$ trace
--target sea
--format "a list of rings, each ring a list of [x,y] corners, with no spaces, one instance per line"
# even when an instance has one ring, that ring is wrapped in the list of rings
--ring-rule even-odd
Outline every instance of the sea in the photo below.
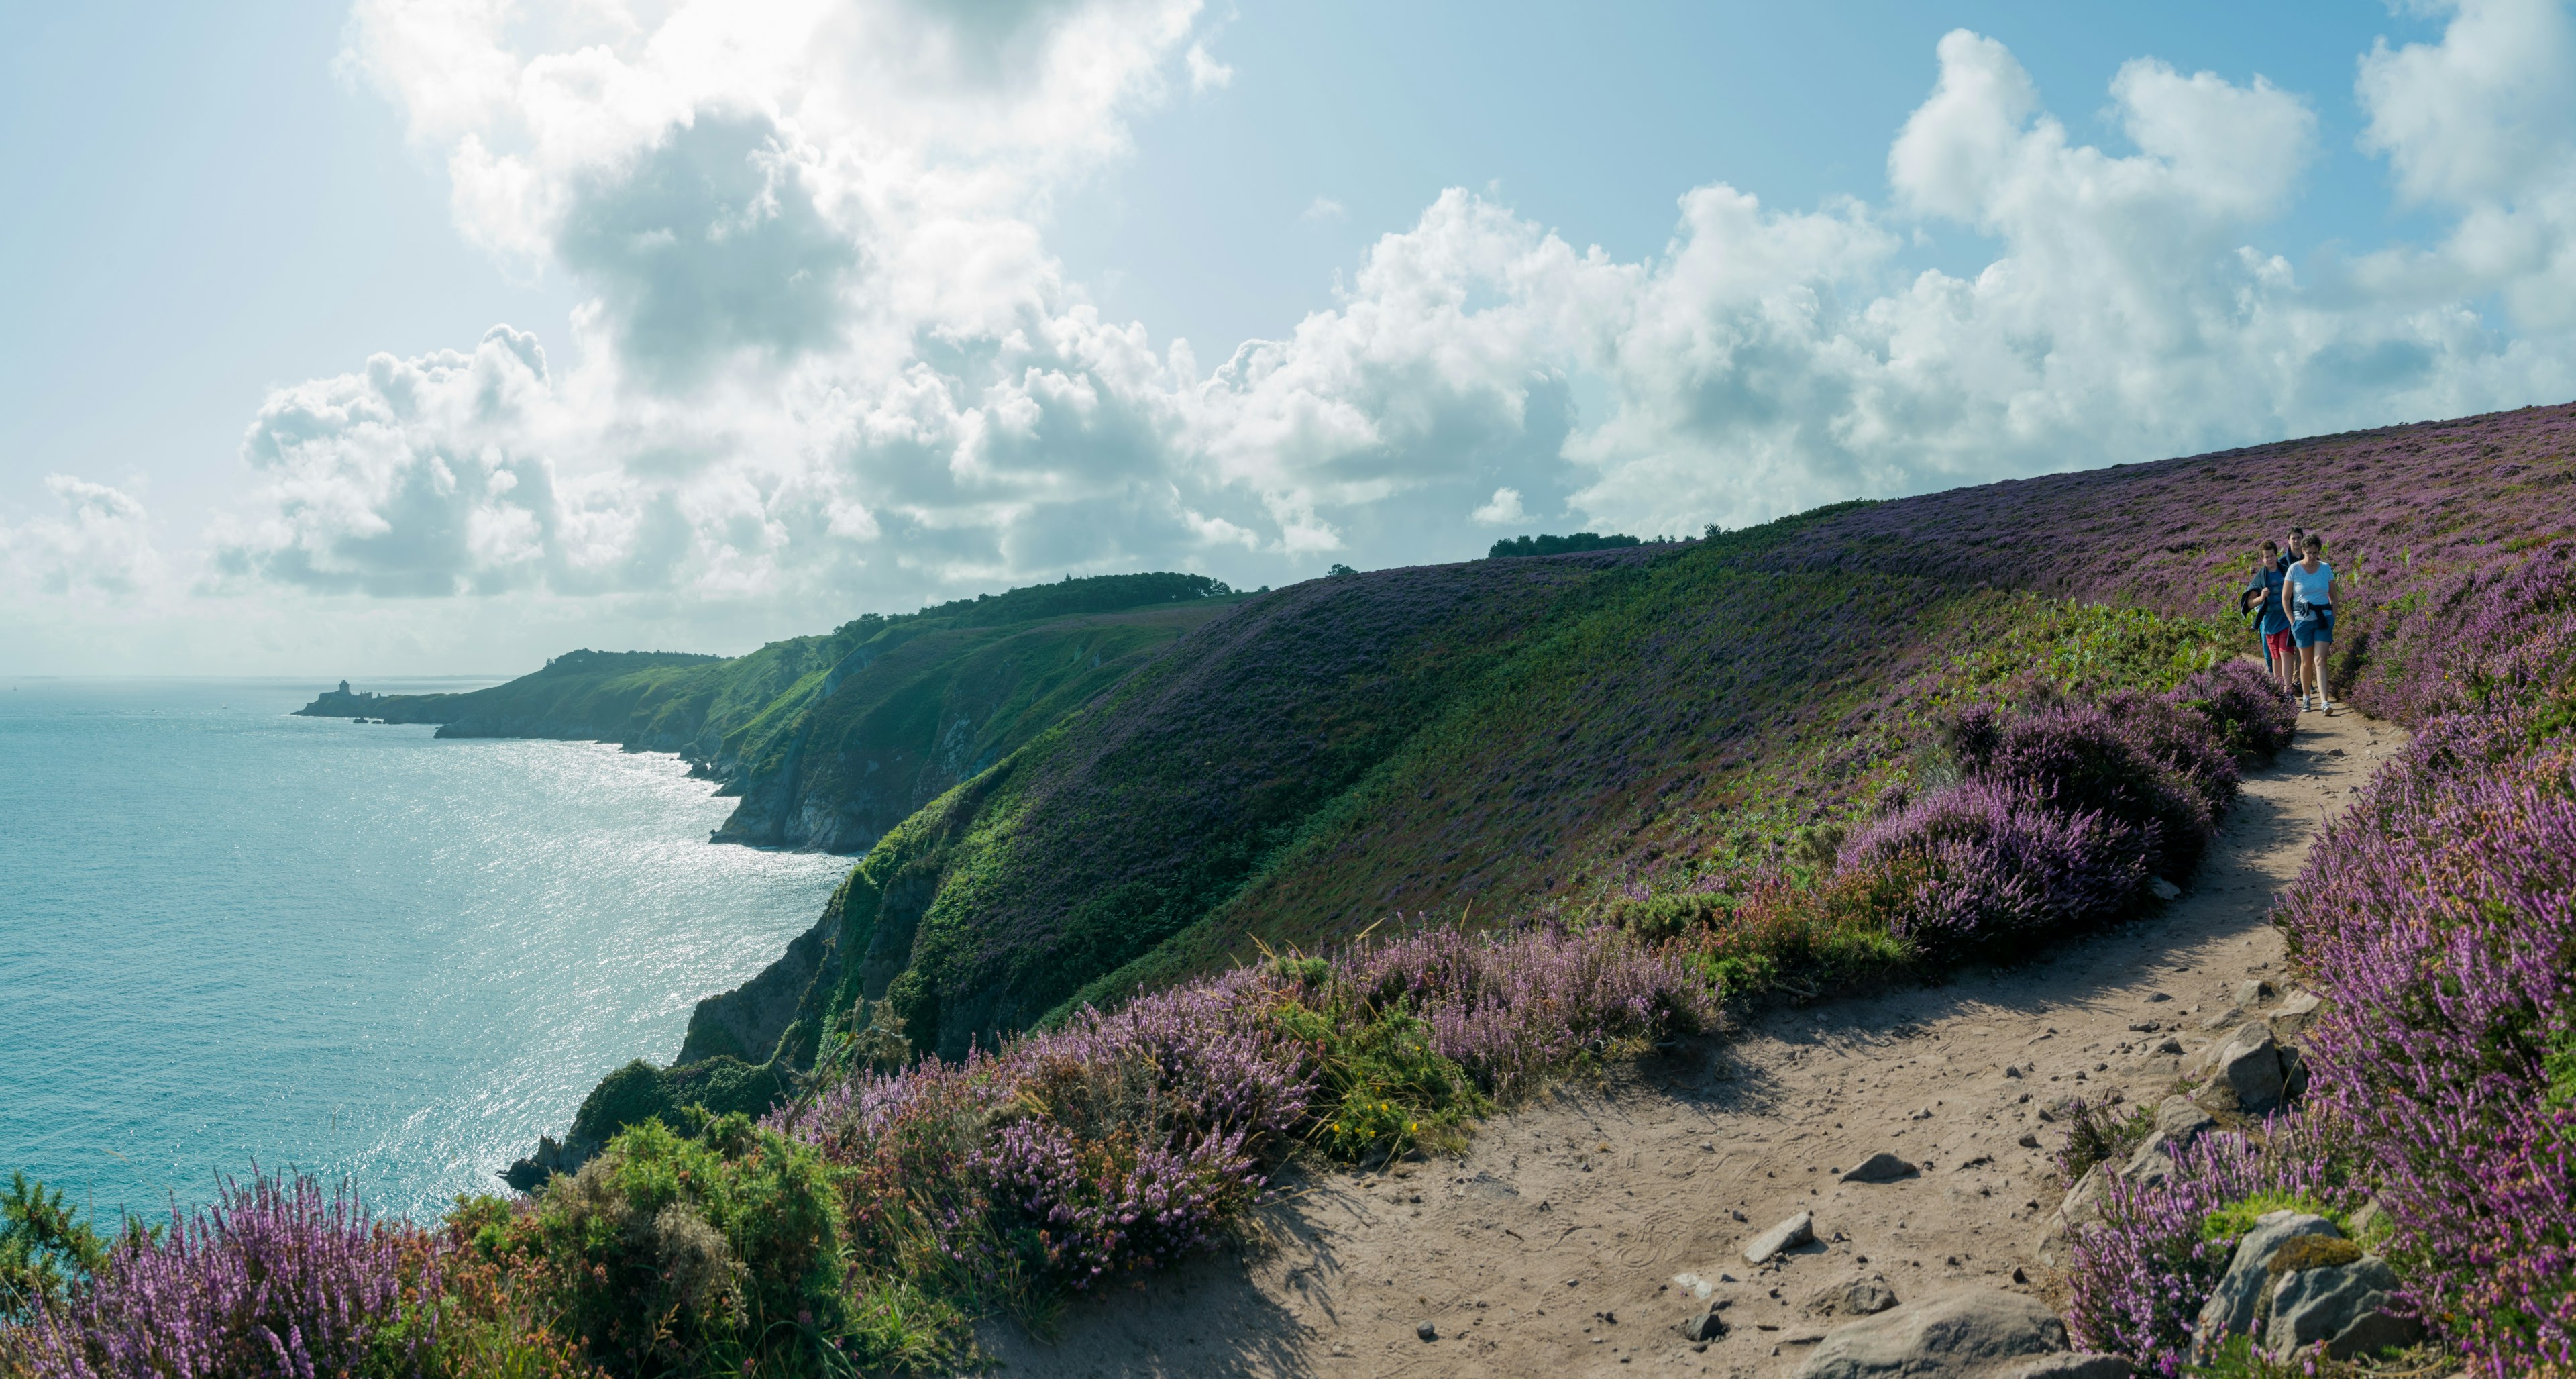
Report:
[[[291,717],[321,686],[306,680],[0,681],[0,1177],[19,1170],[110,1222],[123,1212],[159,1221],[257,1173],[301,1173],[350,1187],[373,1212],[429,1220],[463,1193],[504,1191],[494,1175],[546,1133],[560,1134],[599,1077],[634,1058],[668,1061],[695,1002],[753,976],[813,921],[850,860],[709,843],[731,806],[675,757],[589,742],[435,739],[433,727]],[[387,691],[479,688],[478,681],[374,682]]]

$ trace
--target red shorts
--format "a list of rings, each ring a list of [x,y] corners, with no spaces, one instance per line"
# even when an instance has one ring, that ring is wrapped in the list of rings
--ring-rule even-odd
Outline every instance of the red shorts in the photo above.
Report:
[[[2264,640],[2267,648],[2276,663],[2287,663],[2296,659],[2291,631],[2285,629],[2265,636]]]

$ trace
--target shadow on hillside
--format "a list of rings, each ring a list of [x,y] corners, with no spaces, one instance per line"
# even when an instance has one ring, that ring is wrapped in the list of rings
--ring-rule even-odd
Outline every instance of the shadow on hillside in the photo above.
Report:
[[[1215,1250],[1195,1254],[1169,1271],[1126,1282],[1069,1302],[1052,1339],[1042,1339],[1011,1323],[992,1319],[978,1327],[978,1343],[1005,1370],[1105,1376],[1243,1376],[1309,1372],[1319,1359],[1302,1342],[1312,1324],[1298,1310],[1310,1309],[1315,1321],[1338,1320],[1333,1298],[1347,1291],[1333,1243],[1335,1218],[1365,1218],[1366,1203],[1333,1183],[1291,1171],[1279,1180],[1282,1192],[1303,1199],[1306,1214],[1275,1204],[1256,1211],[1233,1238]],[[1284,1299],[1266,1295],[1255,1274],[1278,1278]],[[1190,1320],[1185,1328],[1169,1324],[1181,1314]]]

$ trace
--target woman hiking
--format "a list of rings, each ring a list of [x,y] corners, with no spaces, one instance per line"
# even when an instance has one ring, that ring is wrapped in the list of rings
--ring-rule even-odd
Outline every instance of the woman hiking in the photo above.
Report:
[[[2241,605],[2257,613],[2254,628],[2263,647],[2267,665],[2284,693],[2296,693],[2296,674],[2291,627],[2284,601],[2287,562],[2280,559],[2280,543],[2267,538],[2263,544],[2264,555],[2255,567]]]
[[[2303,675],[2298,695],[2303,713],[2309,710],[2308,686],[2315,687],[2316,709],[2331,717],[2333,711],[2326,693],[2325,662],[2333,637],[2332,567],[2323,560],[2325,544],[2323,536],[2311,533],[2305,537],[2300,559],[2286,567],[2284,592],[2290,623],[2290,635]]]

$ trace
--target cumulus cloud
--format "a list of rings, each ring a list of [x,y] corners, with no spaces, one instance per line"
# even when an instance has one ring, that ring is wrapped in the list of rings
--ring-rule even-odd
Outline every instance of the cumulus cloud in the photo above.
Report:
[[[1470,513],[1470,520],[1483,525],[1496,526],[1514,526],[1531,520],[1523,506],[1520,491],[1509,487],[1496,488],[1490,499]]]
[[[164,564],[153,540],[149,515],[143,503],[117,488],[59,473],[46,476],[44,486],[62,510],[61,515],[32,518],[15,527],[0,525],[0,570],[6,571],[6,584],[24,594],[130,596],[152,589],[163,577]]]
[[[2441,41],[2365,54],[2355,92],[2400,195],[2453,217],[2442,243],[2298,270],[2260,242],[2319,153],[2312,100],[2263,80],[2132,60],[2108,84],[2120,149],[2078,142],[2000,41],[1960,30],[1939,41],[1925,98],[1891,139],[1887,200],[1779,209],[1724,183],[1683,192],[1670,242],[1641,261],[1578,248],[1488,197],[1453,189],[1367,249],[1331,308],[1214,357],[1100,315],[1045,247],[1052,198],[1129,150],[1128,121],[1161,102],[1210,98],[1228,74],[1194,0],[1033,0],[969,7],[590,4],[564,17],[521,17],[496,0],[364,0],[349,55],[448,166],[459,227],[527,271],[568,274],[590,298],[557,340],[501,326],[468,351],[436,352],[278,390],[245,437],[255,500],[218,533],[222,580],[384,596],[546,595],[851,608],[1081,571],[1186,566],[1264,584],[1322,568],[1458,556],[1542,512],[1605,531],[1736,525],[1814,504],[2569,395],[2575,356],[2573,46],[2557,7],[2485,1],[2458,6]],[[1962,277],[1909,263],[1919,236],[1956,230],[1997,246],[1982,271]]]

